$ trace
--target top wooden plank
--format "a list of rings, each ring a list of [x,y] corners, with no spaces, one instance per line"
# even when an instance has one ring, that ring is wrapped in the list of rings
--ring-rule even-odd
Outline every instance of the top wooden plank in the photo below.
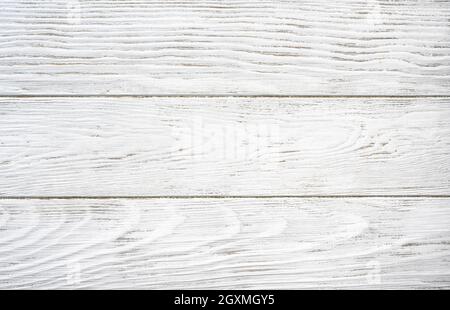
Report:
[[[0,16],[0,94],[174,94],[316,95],[450,95],[450,2],[426,0],[382,1],[375,0],[253,1],[141,1],[61,1],[57,0],[35,1],[3,1]]]

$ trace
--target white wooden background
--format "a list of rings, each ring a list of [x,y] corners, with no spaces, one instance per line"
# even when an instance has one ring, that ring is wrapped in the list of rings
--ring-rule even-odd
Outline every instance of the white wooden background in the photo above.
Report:
[[[450,288],[450,1],[444,0],[254,0],[98,1],[90,0],[0,0],[0,289],[97,288],[195,289],[218,288],[268,289],[329,288],[427,289]]]

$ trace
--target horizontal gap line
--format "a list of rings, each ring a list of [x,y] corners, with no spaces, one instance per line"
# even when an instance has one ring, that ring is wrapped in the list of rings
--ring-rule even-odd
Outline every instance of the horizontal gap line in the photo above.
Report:
[[[171,195],[152,195],[150,196],[6,196],[0,197],[0,200],[28,200],[72,200],[77,199],[101,200],[128,199],[132,200],[147,199],[280,199],[287,198],[308,199],[312,198],[323,199],[343,199],[350,198],[354,199],[375,198],[450,198],[450,195]]]
[[[202,94],[178,94],[176,95],[158,94],[85,94],[78,95],[72,94],[38,94],[16,95],[0,94],[0,98],[282,98],[315,99],[313,98],[322,99],[340,99],[338,98],[347,99],[372,99],[370,98],[379,99],[398,99],[439,98],[450,98],[450,95],[272,95],[268,94],[254,95],[244,95],[222,94],[200,95]]]

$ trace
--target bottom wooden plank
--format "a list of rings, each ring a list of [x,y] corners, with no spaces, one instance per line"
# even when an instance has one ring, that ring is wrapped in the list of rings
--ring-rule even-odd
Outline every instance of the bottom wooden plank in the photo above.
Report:
[[[157,289],[289,289],[312,288],[379,288],[383,289],[430,288],[450,288],[450,199],[391,199],[387,198],[319,199],[210,199],[36,200],[0,200],[0,289],[98,288],[113,289],[134,288]]]

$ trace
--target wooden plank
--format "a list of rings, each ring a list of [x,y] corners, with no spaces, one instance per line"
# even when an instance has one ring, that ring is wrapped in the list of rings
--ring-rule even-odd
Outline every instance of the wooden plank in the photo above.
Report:
[[[217,289],[374,288],[392,289],[421,288],[450,288],[450,199],[203,199],[133,200],[0,200],[0,289],[38,288],[42,289],[65,288],[105,288],[198,289],[213,288]]]
[[[450,193],[450,122],[450,99],[313,99],[279,98],[8,98],[0,98],[0,196],[59,196],[234,195],[445,195]]]
[[[306,1],[255,0],[197,1],[178,0],[174,1],[75,1],[58,0],[28,1],[4,0],[0,13],[0,89],[2,94],[249,94],[319,95],[330,94],[358,95],[383,95],[450,94],[450,6],[448,1],[425,0],[381,1],[376,0]]]

